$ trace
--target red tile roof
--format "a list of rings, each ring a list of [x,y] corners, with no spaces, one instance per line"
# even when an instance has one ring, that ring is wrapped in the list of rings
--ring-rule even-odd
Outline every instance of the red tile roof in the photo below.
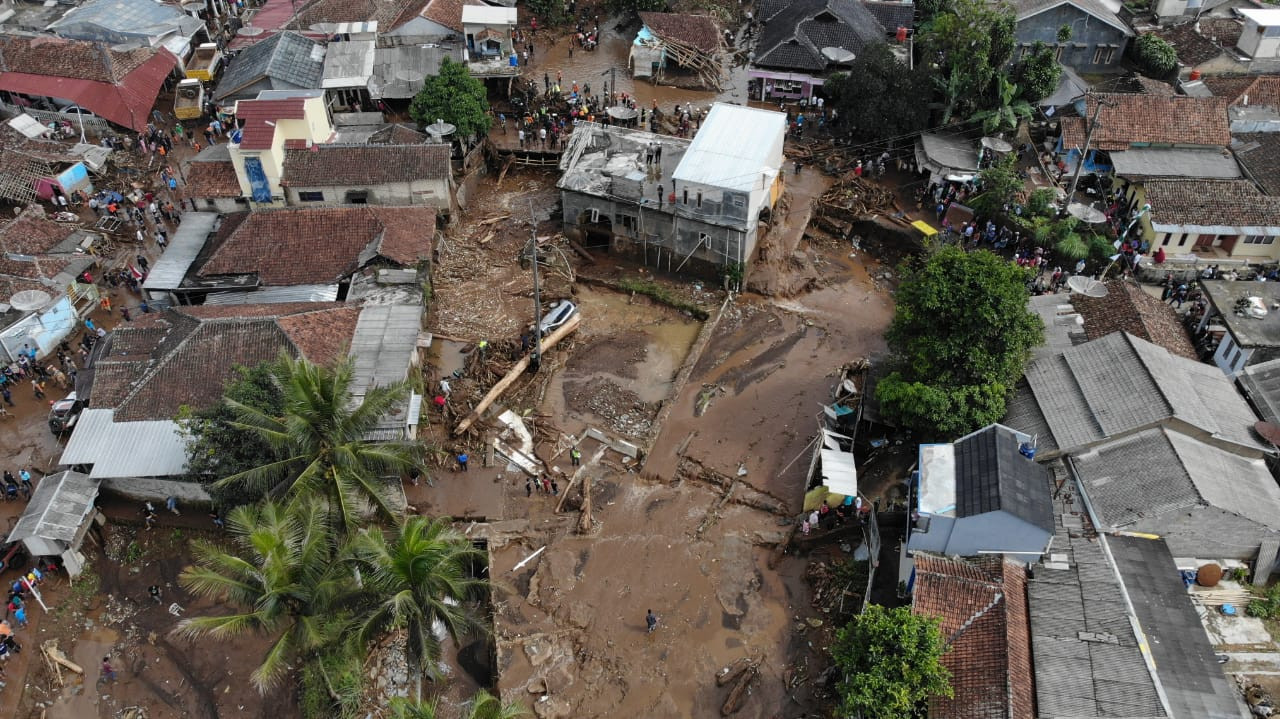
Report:
[[[919,554],[915,559],[916,577],[912,608],[917,615],[941,617],[941,629],[949,647],[942,660],[952,675],[953,698],[935,698],[930,701],[929,715],[958,719],[1020,719],[1033,716],[1033,697],[1028,616],[1025,592],[1025,571],[1020,565],[993,557],[974,560],[948,559]]]
[[[720,48],[721,40],[719,27],[714,19],[705,15],[647,12],[640,12],[639,16],[643,24],[661,40],[673,40],[706,53],[712,53]]]
[[[1171,306],[1148,294],[1138,285],[1120,280],[1111,280],[1106,283],[1108,294],[1104,297],[1073,296],[1071,302],[1084,321],[1085,333],[1090,340],[1103,337],[1116,331],[1123,331],[1160,346],[1174,354],[1194,360],[1199,359],[1188,334]]]
[[[115,421],[174,419],[182,407],[206,408],[220,401],[224,382],[233,377],[236,366],[250,366],[275,359],[282,351],[294,356],[300,354],[320,363],[339,357],[353,334],[360,309],[336,303],[289,303],[285,304],[224,307],[182,307],[140,317],[139,321],[118,327],[111,337],[110,351],[95,364],[90,406],[115,409]]]
[[[6,276],[0,283],[0,291],[5,301],[13,294],[24,289],[39,289],[49,292],[49,288],[38,282],[41,276],[51,279],[69,264],[70,258],[65,255],[50,255],[52,249],[75,233],[80,228],[73,224],[58,223],[48,219],[43,210],[37,205],[29,205],[19,216],[0,226],[0,242],[5,252],[35,256],[40,263],[11,260],[0,257],[0,275]],[[25,284],[21,287],[10,286],[12,279],[18,279],[17,284]],[[30,283],[23,283],[20,278],[25,278]]]
[[[233,163],[228,161],[207,161],[191,162],[186,169],[186,196],[193,198],[213,198],[240,197],[242,193]]]
[[[1227,76],[1206,77],[1203,82],[1215,96],[1228,99],[1232,105],[1242,105],[1246,103],[1250,106],[1267,106],[1280,110],[1280,76],[1269,75],[1243,77]]]
[[[1123,150],[1135,145],[1185,145],[1226,146],[1231,142],[1227,113],[1228,101],[1221,98],[1211,98],[1142,94],[1101,94],[1088,96],[1086,116],[1091,118],[1100,98],[1104,104],[1093,137],[1093,146],[1102,150]],[[1082,147],[1085,139],[1085,122],[1063,122],[1061,126],[1063,143],[1067,147]]]
[[[1182,180],[1146,180],[1143,184],[1146,191],[1146,199],[1152,208],[1152,221],[1159,224],[1242,227],[1269,227],[1280,226],[1280,197],[1264,195],[1249,180],[1226,180],[1186,179]]]
[[[307,29],[323,23],[338,23],[377,22],[379,30],[384,32],[397,26],[401,18],[411,17],[421,11],[426,0],[315,0],[299,13],[300,24]]]
[[[305,187],[334,186],[368,186],[381,184],[410,182],[420,179],[440,180],[450,176],[450,147],[443,144],[413,144],[409,145],[315,145],[310,149],[286,150],[282,185]]]
[[[305,98],[290,98],[277,100],[250,100],[240,101],[237,105],[237,118],[242,125],[240,148],[244,150],[257,150],[268,149],[273,146],[276,130],[275,123],[283,119],[303,119],[305,115]]]
[[[200,276],[256,273],[263,285],[274,286],[335,283],[360,268],[362,255],[368,251],[404,266],[410,266],[429,257],[435,222],[435,210],[425,207],[354,206],[349,207],[266,210],[252,213],[213,254],[199,271]]]
[[[97,43],[42,36],[36,37],[0,36],[0,90],[69,99],[113,123],[138,131],[144,130],[164,80],[177,64],[177,59],[168,50],[143,48],[120,52]]]
[[[469,4],[482,4],[478,2],[469,2],[465,0],[429,0],[418,14],[423,17],[445,27],[460,33],[463,31],[462,18],[462,8]],[[399,25],[409,20],[410,16],[404,16],[398,21]]]

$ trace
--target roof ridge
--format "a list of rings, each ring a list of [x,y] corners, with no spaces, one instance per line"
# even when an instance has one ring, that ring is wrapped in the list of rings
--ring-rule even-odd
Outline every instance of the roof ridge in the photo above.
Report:
[[[110,409],[114,412],[119,412],[123,414],[127,406],[147,384],[161,368],[167,366],[171,358],[184,346],[189,342],[201,325],[200,319],[184,315],[189,320],[195,323],[188,327],[186,334],[177,344],[160,358],[148,358],[147,366],[142,375],[132,382],[128,392]],[[157,343],[157,349],[168,336],[168,331]],[[177,329],[179,325],[175,323],[169,330]]]
[[[1176,408],[1167,390],[1157,381],[1151,370],[1144,361],[1138,348],[1133,340],[1137,340],[1145,342],[1166,355],[1166,359],[1172,360],[1176,357],[1162,346],[1139,338],[1122,329],[1121,333],[1138,363],[1151,381],[1168,411],[1168,416],[1177,417]],[[1171,361],[1171,365],[1177,365]],[[1183,371],[1178,367],[1178,371]]]
[[[990,611],[1004,599],[1003,587],[1001,587],[1001,591],[997,591],[991,601],[984,607],[976,612],[965,621],[957,629],[944,643],[944,651],[951,646],[975,623]]]

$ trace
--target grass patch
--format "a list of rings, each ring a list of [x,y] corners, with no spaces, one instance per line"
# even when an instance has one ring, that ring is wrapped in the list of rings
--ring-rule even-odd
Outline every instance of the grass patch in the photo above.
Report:
[[[618,288],[624,291],[643,295],[676,309],[687,312],[700,321],[706,321],[709,317],[709,313],[697,305],[682,298],[663,285],[653,281],[630,278],[617,281]]]

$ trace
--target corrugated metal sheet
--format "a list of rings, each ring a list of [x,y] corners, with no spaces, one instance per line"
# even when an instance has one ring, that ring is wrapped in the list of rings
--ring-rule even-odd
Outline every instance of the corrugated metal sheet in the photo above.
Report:
[[[205,304],[214,305],[262,304],[301,302],[329,302],[337,300],[338,285],[296,285],[298,286],[268,287],[253,291],[211,293],[206,297]]]
[[[841,450],[838,440],[833,432],[822,429],[823,440],[820,451],[822,464],[821,471],[823,482],[831,492],[847,496],[857,496],[857,475],[856,464],[852,453]]]
[[[114,410],[98,409],[86,409],[82,413],[59,463],[64,465],[91,464],[90,476],[95,478],[175,476],[184,473],[187,462],[187,445],[175,421],[113,422]]]
[[[327,49],[321,83],[323,89],[365,87],[373,73],[375,50],[375,42],[371,40],[353,40],[351,41],[330,43]]]
[[[43,478],[38,484],[29,503],[8,537],[8,542],[36,539],[46,542],[55,541],[63,544],[61,551],[75,538],[85,520],[93,510],[94,502],[98,495],[100,480],[72,471],[64,471]]]
[[[181,218],[181,222],[171,239],[168,248],[153,264],[143,285],[145,290],[170,290],[178,288],[189,269],[203,247],[207,238],[213,231],[219,214],[202,212],[183,212]]]
[[[786,117],[781,113],[742,106],[716,103],[703,122],[672,176],[679,182],[690,182],[744,192],[766,188],[768,183],[763,177],[776,175],[779,167],[771,166],[772,151],[783,142],[786,128]]]
[[[1110,154],[1113,166],[1117,175],[1124,176],[1217,178],[1224,179],[1236,179],[1242,176],[1238,165],[1233,157],[1220,151],[1213,151],[1182,149],[1164,149],[1138,148]]]
[[[350,354],[354,361],[353,394],[362,397],[369,388],[387,385],[404,380],[407,376],[421,323],[422,306],[405,305],[371,305],[362,308],[351,343]]]

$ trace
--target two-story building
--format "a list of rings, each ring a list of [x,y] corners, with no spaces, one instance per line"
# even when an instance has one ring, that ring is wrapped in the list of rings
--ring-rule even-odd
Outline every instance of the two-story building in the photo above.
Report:
[[[296,93],[282,99],[260,99],[239,101],[236,115],[241,125],[239,132],[232,135],[229,154],[240,183],[242,195],[249,198],[254,205],[282,204],[285,198],[281,182],[283,176],[286,148],[306,148],[331,141],[334,131],[322,89]]]
[[[747,267],[759,239],[761,214],[771,213],[783,191],[782,173],[785,115],[776,112],[720,103],[715,104],[692,141],[582,122],[570,136],[560,164],[563,174],[559,182],[566,228],[608,244],[612,251],[634,255],[642,262],[719,277],[728,266]]]

